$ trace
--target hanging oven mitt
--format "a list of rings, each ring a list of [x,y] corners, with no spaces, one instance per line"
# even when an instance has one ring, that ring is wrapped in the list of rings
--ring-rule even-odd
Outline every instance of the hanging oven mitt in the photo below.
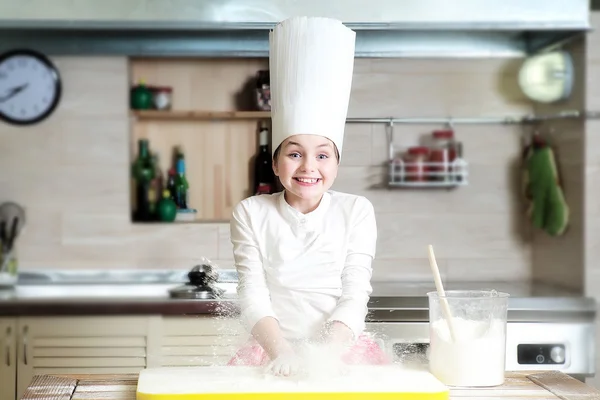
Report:
[[[559,236],[563,234],[568,225],[569,209],[564,197],[557,170],[556,162],[552,148],[544,142],[539,141],[526,148],[524,156],[524,193],[529,202],[527,214],[535,227],[543,230],[552,236]]]

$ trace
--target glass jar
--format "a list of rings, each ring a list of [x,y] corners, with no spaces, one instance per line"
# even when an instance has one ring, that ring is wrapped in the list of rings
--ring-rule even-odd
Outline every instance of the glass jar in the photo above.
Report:
[[[15,245],[13,245],[12,249],[7,252],[7,254],[2,254],[2,246],[0,246],[0,289],[3,287],[10,287],[14,286],[17,282],[18,276],[18,262]]]
[[[154,107],[158,110],[170,110],[172,106],[172,87],[153,87],[153,99]]]
[[[427,162],[429,155],[429,148],[422,146],[418,146],[414,147],[410,147],[407,151],[403,158],[404,164],[404,170],[405,180],[408,181],[419,182],[427,180]]]
[[[256,105],[259,111],[270,111],[271,109],[270,79],[270,70],[259,70],[257,76],[255,94]]]
[[[450,164],[456,159],[456,143],[454,139],[454,132],[451,130],[438,130],[433,132],[433,143],[430,151],[429,162],[433,163],[430,167],[430,180],[437,181],[449,181],[451,178],[452,165]]]

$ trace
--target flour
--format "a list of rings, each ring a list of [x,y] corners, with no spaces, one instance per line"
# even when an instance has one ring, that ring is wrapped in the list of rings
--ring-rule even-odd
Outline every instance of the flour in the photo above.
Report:
[[[296,343],[295,351],[300,360],[300,369],[297,375],[294,379],[306,379],[311,380],[315,379],[332,378],[346,374],[347,370],[346,365],[343,361],[342,357],[347,348],[340,346],[332,346],[307,342]]]
[[[453,318],[453,325],[455,332],[456,342],[452,341],[446,321],[442,319],[438,320],[431,324],[430,333],[429,368],[432,374],[445,384],[451,386],[495,386],[504,383],[506,336],[506,324],[504,320],[496,319],[489,321],[466,320],[461,318]]]

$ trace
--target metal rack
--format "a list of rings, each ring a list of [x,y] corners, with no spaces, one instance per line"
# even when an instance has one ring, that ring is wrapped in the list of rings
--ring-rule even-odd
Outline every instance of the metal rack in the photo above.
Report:
[[[381,123],[387,125],[386,133],[388,144],[388,187],[426,188],[451,188],[468,184],[468,172],[469,166],[467,161],[461,158],[448,162],[427,162],[411,163],[396,158],[396,150],[394,146],[394,124],[401,124],[438,125],[447,126],[451,128],[455,125],[464,124],[493,124],[516,125],[537,124],[553,120],[570,119],[595,119],[600,118],[600,112],[584,112],[576,110],[570,110],[547,115],[526,115],[522,116],[457,118],[447,117],[443,118],[423,117],[385,118],[348,118],[346,123],[361,123],[374,124]]]

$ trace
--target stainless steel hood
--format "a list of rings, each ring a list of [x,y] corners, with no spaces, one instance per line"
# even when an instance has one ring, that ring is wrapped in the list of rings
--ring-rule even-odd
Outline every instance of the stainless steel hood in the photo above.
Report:
[[[73,10],[73,15],[54,13],[17,14],[12,18],[0,17],[0,51],[18,47],[30,47],[52,54],[154,56],[235,57],[268,57],[268,32],[276,22],[294,15],[328,16],[339,19],[357,32],[356,57],[521,57],[557,46],[589,30],[590,0],[303,0],[195,0],[179,0],[166,2],[139,1],[136,9],[111,10],[94,16],[94,10]]]

